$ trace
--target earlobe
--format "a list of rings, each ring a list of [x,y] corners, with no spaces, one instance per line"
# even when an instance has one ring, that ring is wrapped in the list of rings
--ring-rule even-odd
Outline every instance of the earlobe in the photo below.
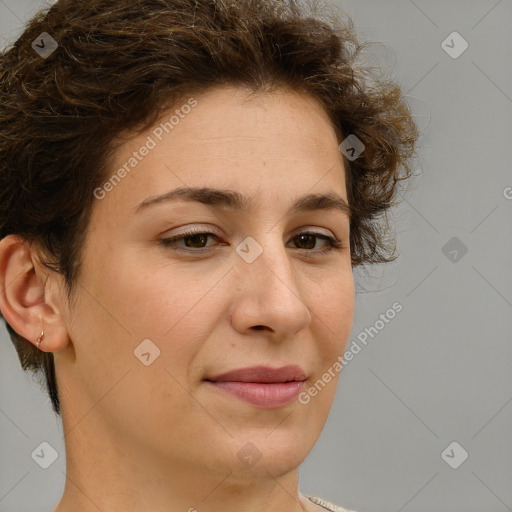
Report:
[[[57,275],[50,275],[38,265],[34,249],[24,238],[14,235],[10,235],[0,240],[0,309],[5,319],[17,333],[32,343],[42,351],[51,352],[62,350],[67,344],[69,339],[63,317],[60,313],[60,304],[48,304],[45,294],[45,287],[57,285]]]
[[[37,347],[40,351],[40,344],[44,337],[44,329],[42,329],[41,333],[37,339],[36,342]]]

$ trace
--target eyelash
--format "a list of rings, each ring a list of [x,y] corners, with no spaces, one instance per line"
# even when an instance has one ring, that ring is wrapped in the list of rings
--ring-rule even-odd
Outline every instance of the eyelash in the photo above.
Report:
[[[208,247],[197,249],[188,249],[172,247],[176,242],[199,235],[207,235],[212,236],[218,240],[220,237],[213,233],[200,231],[192,231],[170,238],[166,238],[159,240],[163,245],[177,251],[187,252],[191,254],[198,253],[204,253],[208,251]],[[328,245],[326,248],[318,250],[298,249],[307,253],[315,253],[319,255],[323,255],[331,252],[335,250],[340,250],[345,247],[339,240],[333,237],[315,232],[306,232],[301,232],[295,236],[308,235],[327,241]]]

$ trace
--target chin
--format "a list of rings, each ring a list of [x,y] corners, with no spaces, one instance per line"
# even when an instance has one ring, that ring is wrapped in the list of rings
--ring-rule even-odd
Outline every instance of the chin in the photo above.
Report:
[[[276,428],[262,430],[250,436],[243,436],[243,440],[236,442],[234,452],[235,464],[230,467],[241,476],[260,476],[268,478],[269,474],[276,478],[296,469],[304,460],[312,447],[304,441],[304,435],[282,430]]]

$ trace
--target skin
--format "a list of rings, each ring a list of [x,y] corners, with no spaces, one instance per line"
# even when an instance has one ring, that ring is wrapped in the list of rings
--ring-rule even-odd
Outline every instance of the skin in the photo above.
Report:
[[[345,171],[336,133],[326,113],[314,98],[284,89],[248,98],[249,90],[223,86],[197,96],[198,105],[102,200],[96,200],[90,222],[74,304],[67,303],[61,276],[40,266],[35,250],[13,235],[0,241],[0,307],[9,324],[34,344],[44,324],[45,336],[40,349],[54,353],[66,446],[67,479],[63,497],[53,512],[88,512],[129,510],[135,512],[284,512],[324,510],[298,494],[298,469],[320,435],[334,399],[339,373],[307,404],[295,403],[266,411],[208,386],[203,378],[230,370],[259,364],[275,367],[296,363],[307,372],[306,390],[344,353],[352,326],[354,311],[354,286],[350,255],[348,217],[337,209],[286,214],[294,199],[305,194],[334,192],[347,199]],[[185,185],[225,188],[253,197],[253,211],[243,212],[186,201],[164,202],[135,213],[134,208],[146,199]],[[116,152],[111,163],[112,174],[145,143],[152,130],[130,138]],[[182,251],[158,244],[161,238],[179,235],[193,226],[220,237],[176,242]],[[264,250],[254,262],[248,263],[234,250],[250,235]],[[133,352],[147,338],[160,349],[160,356],[145,367]],[[321,255],[328,242],[314,237],[303,242],[295,236],[306,230],[337,237],[344,246]],[[256,446],[262,457],[250,467],[236,456],[249,441]]]

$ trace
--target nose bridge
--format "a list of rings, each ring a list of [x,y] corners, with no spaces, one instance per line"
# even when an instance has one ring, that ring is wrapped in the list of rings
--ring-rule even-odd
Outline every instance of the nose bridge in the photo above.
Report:
[[[259,233],[256,238],[248,237],[239,247],[237,251],[241,257],[240,268],[242,294],[246,299],[250,299],[250,311],[245,311],[246,317],[250,319],[253,325],[264,325],[285,335],[284,331],[291,335],[308,323],[312,319],[300,285],[297,281],[290,257],[281,237],[276,230],[271,230],[265,233]],[[250,257],[254,258],[251,262]]]
[[[277,229],[272,229],[265,231],[259,231],[255,238],[249,236],[241,245],[239,252],[249,267],[246,271],[254,270],[255,274],[263,276],[264,283],[276,285],[279,283],[290,288],[298,295],[299,293],[293,270],[285,244]],[[248,248],[252,255],[252,260],[244,258],[242,252]]]

